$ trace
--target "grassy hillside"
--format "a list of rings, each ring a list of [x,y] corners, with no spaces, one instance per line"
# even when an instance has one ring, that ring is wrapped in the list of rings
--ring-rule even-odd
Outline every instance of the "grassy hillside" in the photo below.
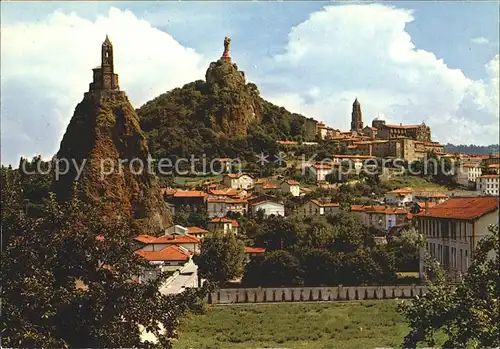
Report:
[[[396,301],[367,301],[365,302],[353,302],[285,304],[212,306],[206,315],[191,315],[183,320],[179,330],[180,336],[179,341],[174,345],[174,349],[203,348],[219,349],[290,348],[324,349],[329,348],[352,348],[399,347],[408,330],[402,315],[396,312]]]

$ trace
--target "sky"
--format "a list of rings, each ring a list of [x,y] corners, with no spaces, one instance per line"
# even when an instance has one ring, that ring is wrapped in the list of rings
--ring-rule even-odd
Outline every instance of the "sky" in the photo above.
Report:
[[[115,72],[119,74],[120,84],[134,106],[138,107],[162,93],[204,77],[209,64],[222,56],[224,36],[231,37],[231,57],[250,82],[257,84],[263,98],[288,109],[322,121],[335,128],[349,129],[352,103],[356,97],[360,101],[366,126],[377,116],[390,123],[417,124],[424,122],[431,127],[433,140],[445,143],[487,145],[499,142],[499,6],[497,2],[347,2],[286,2],[1,2],[1,164],[18,164],[20,156],[31,157],[39,154],[48,158],[55,154],[75,107],[82,99],[92,78],[92,68],[100,64],[100,45],[108,33],[114,47]]]

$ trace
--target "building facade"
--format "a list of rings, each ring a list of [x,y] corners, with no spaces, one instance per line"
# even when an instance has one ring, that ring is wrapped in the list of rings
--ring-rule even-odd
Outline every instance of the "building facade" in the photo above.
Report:
[[[498,196],[500,192],[499,190],[500,180],[500,175],[496,174],[491,174],[489,175],[484,175],[477,177],[476,182],[476,191],[481,195],[489,195]]]
[[[490,234],[487,227],[491,224],[498,224],[498,197],[472,197],[470,198],[452,198],[441,204],[427,209],[415,215],[418,230],[426,240],[425,246],[420,250],[420,275],[423,279],[425,268],[425,255],[428,254],[439,262],[452,278],[467,272],[477,244],[482,237]]]

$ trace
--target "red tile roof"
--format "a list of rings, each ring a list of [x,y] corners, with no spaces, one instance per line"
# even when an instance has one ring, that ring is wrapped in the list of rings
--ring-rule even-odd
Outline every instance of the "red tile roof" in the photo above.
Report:
[[[162,195],[172,196],[179,190],[175,189],[161,188],[160,191]]]
[[[223,218],[217,217],[210,220],[210,223],[231,223],[233,227],[239,227],[239,224],[237,220],[230,219],[228,218]]]
[[[183,249],[174,245],[166,247],[160,251],[149,251],[139,250],[135,252],[138,255],[149,261],[186,261],[190,259],[191,254]]]
[[[208,203],[218,203],[237,204],[246,204],[248,203],[246,199],[238,199],[226,198],[228,199],[220,198],[209,198],[208,201]]]
[[[147,244],[156,239],[156,237],[144,234],[142,235],[140,235],[134,238],[134,240]]]
[[[188,231],[188,234],[199,234],[208,233],[208,231],[202,228],[194,226],[190,227],[187,227]]]
[[[498,210],[499,201],[499,197],[469,197],[467,198],[451,198],[445,202],[434,207],[428,209],[417,214],[418,217],[448,218],[469,220],[478,218],[488,213]]]
[[[497,178],[496,179],[500,178],[500,174],[487,174],[489,175],[484,175],[477,177],[480,178],[493,179]]]
[[[351,211],[356,211],[369,213],[384,214],[388,214],[407,215],[411,209],[407,208],[403,208],[383,205],[375,206],[352,205],[351,207]]]
[[[500,168],[500,164],[491,164],[486,167],[490,168]]]
[[[300,183],[298,181],[291,179],[283,181],[289,185],[299,185]]]
[[[266,183],[263,185],[263,189],[280,189],[280,187],[270,183]]]
[[[244,175],[248,176],[252,178],[254,178],[248,174],[244,173],[229,173],[225,175],[231,178],[239,178]]]
[[[481,167],[480,163],[465,163],[461,165],[463,166],[461,167],[468,168],[476,168]]]
[[[208,195],[208,194],[202,191],[188,190],[179,190],[175,192],[173,196],[176,197],[207,197]]]
[[[165,236],[158,237],[153,240],[149,241],[148,244],[157,244],[166,243],[170,244],[191,243],[199,243],[200,241],[199,239],[193,236],[187,235],[163,235]]]
[[[323,207],[339,207],[339,203],[334,203],[322,202],[318,200],[313,200],[315,199],[311,200],[315,205]]]
[[[232,223],[233,221],[232,219],[226,218],[216,217],[212,219],[209,221],[212,223]]]
[[[230,188],[228,189],[222,189],[214,190],[210,190],[210,194],[216,196],[238,196],[241,192],[241,190],[239,190]]]
[[[264,248],[252,247],[245,247],[244,249],[244,253],[265,253],[265,249]]]
[[[423,210],[425,207],[429,208],[433,207],[437,205],[437,203],[433,201],[429,201],[425,202],[426,201],[422,201],[420,202],[416,202]]]

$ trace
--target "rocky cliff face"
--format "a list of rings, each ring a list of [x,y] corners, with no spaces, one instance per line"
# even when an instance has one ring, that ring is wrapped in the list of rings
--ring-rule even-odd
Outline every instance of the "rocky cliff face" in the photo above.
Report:
[[[123,91],[101,90],[86,93],[84,99],[78,104],[65,134],[61,142],[57,158],[70,160],[69,172],[54,181],[54,189],[58,198],[63,200],[71,197],[77,173],[74,163],[79,166],[84,163],[83,169],[77,183],[83,200],[93,205],[102,205],[104,215],[132,217],[140,232],[155,235],[172,224],[171,214],[162,197],[155,175],[147,170],[147,161],[149,154],[145,136],[140,127],[137,114]],[[145,166],[144,170],[140,172],[140,162]],[[120,169],[120,159],[122,164]]]
[[[247,127],[250,122],[262,120],[263,108],[259,94],[255,84],[246,84],[244,72],[238,70],[237,66],[221,59],[211,63],[206,73],[206,82],[214,93],[218,95],[221,105],[216,116],[216,123],[224,133],[230,136],[234,136],[238,135],[247,136]]]

